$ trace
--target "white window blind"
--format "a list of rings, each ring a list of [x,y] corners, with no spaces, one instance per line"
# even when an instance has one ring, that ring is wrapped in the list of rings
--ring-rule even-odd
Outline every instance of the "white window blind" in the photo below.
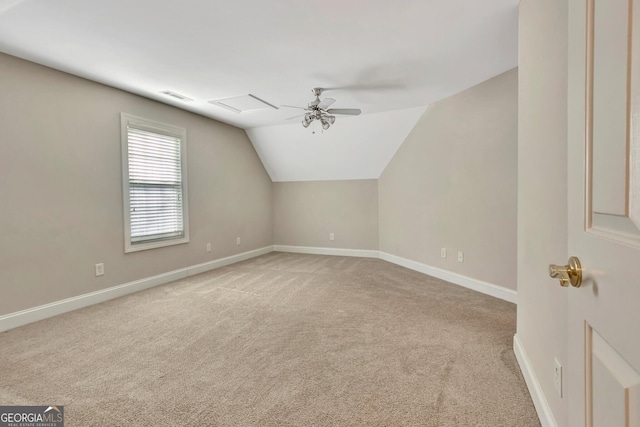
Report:
[[[127,251],[163,246],[187,241],[185,190],[183,177],[184,161],[183,157],[185,140],[183,135],[155,128],[151,129],[139,120],[132,120],[130,116],[122,116],[126,119],[126,129],[123,121],[123,133],[126,133],[126,189],[125,212],[127,229],[125,234]]]
[[[182,205],[182,188],[180,139],[175,137],[153,133],[129,127],[128,131],[129,157],[129,179],[131,235],[131,242],[154,240],[184,236]]]

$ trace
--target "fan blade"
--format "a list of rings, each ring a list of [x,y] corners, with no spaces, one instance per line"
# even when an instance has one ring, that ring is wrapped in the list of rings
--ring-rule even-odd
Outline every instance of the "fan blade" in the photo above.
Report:
[[[358,109],[330,109],[326,111],[328,112],[326,113],[332,114],[353,115],[360,115],[362,110]]]
[[[303,107],[287,105],[281,105],[281,107],[293,108],[306,110],[308,108]]]
[[[298,115],[291,117],[284,119],[286,120],[290,120],[299,118],[305,116],[305,114],[300,114],[302,115]]]
[[[322,110],[324,110],[334,103],[337,100],[330,98],[326,98],[320,102],[317,107]]]

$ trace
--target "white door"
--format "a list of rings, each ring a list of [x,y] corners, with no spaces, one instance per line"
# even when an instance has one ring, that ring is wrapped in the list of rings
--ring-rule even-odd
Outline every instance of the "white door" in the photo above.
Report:
[[[640,427],[640,0],[569,0],[568,189],[569,217],[569,254],[579,257],[583,270],[583,282],[580,288],[569,287],[568,324],[568,374],[565,378],[571,426],[611,426]]]

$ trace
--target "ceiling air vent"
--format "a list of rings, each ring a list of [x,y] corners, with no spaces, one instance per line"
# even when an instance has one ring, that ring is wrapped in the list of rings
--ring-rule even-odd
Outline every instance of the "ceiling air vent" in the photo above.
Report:
[[[278,109],[277,107],[251,94],[208,101],[210,103],[227,109],[237,113],[243,113],[260,110],[269,109]]]
[[[189,101],[193,101],[194,100],[190,98],[180,94],[167,90],[159,92],[161,93],[179,100],[187,102]]]

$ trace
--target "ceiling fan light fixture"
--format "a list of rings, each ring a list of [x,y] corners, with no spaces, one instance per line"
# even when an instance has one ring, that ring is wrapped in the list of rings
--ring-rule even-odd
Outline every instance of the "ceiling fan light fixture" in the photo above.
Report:
[[[337,101],[332,98],[326,98],[320,101],[320,96],[323,92],[323,88],[314,88],[312,91],[316,98],[316,99],[309,103],[307,108],[289,105],[282,105],[286,107],[301,109],[307,111],[302,121],[303,127],[308,128],[313,121],[316,120],[320,121],[323,130],[329,129],[335,122],[336,118],[334,114],[355,115],[361,114],[361,109],[347,108],[329,109],[328,107]],[[289,119],[300,117],[300,115],[298,116],[290,117]]]

